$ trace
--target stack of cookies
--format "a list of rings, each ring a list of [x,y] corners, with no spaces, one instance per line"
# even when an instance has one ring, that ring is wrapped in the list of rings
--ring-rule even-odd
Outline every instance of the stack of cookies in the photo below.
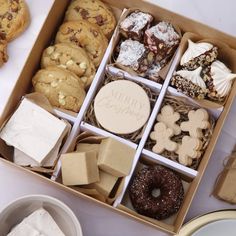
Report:
[[[208,112],[204,109],[189,109],[185,116],[181,112],[176,111],[171,105],[164,105],[161,110],[157,117],[157,122],[154,127],[154,131],[150,133],[150,138],[157,143],[152,147],[152,151],[158,154],[162,154],[166,152],[170,153],[170,156],[177,156],[176,161],[186,166],[192,166],[194,160],[199,160],[203,154],[204,150],[205,134],[207,137],[207,130],[211,129],[210,118]]]
[[[0,3],[0,67],[5,63],[8,61],[7,48],[7,44],[14,39],[20,35],[27,27],[29,25],[30,19],[29,11],[27,6],[24,0],[1,0]]]
[[[38,71],[32,80],[35,91],[39,92],[45,95],[53,106],[75,112],[79,112],[81,106],[84,100],[87,91],[95,76],[96,70],[99,66],[108,45],[108,40],[112,34],[116,24],[116,21],[114,16],[110,9],[102,2],[98,0],[91,1],[89,0],[74,0],[69,6],[66,13],[64,22],[60,27],[56,35],[54,44],[45,49],[42,56],[41,65],[41,70]]]
[[[207,99],[212,100],[217,102],[221,102],[225,100],[229,93],[232,85],[233,80],[236,79],[236,74],[233,74],[229,68],[222,62],[218,58],[218,53],[219,49],[214,45],[208,42],[198,42],[196,43],[188,39],[188,47],[181,59],[180,64],[180,70],[176,71],[173,76],[171,83],[171,85],[175,87],[179,91],[190,97],[198,99]]]
[[[120,41],[117,47],[117,52],[116,65],[122,69],[127,70],[125,71],[133,72],[138,75],[158,82],[163,83],[163,79],[159,75],[160,70],[165,66],[166,66],[173,56],[175,51],[178,46],[180,42],[181,36],[174,27],[171,23],[164,21],[153,23],[154,19],[151,14],[142,12],[138,10],[137,11],[131,12],[126,18],[122,20],[119,27],[120,29]]]

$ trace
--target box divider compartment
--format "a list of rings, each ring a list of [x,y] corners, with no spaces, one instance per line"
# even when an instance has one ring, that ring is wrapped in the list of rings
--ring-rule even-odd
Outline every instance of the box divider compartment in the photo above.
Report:
[[[112,65],[107,65],[107,67],[106,67],[108,72],[114,75],[120,75],[130,80],[141,83],[150,87],[154,89],[161,90],[162,84],[160,84],[151,80],[143,78],[143,77],[132,75],[125,71],[117,68]]]
[[[163,85],[159,95],[152,112],[141,140],[137,149],[137,155],[140,156],[143,148],[148,137],[150,133],[154,123],[156,119],[156,117],[161,107],[161,105],[167,91],[168,85],[174,71],[177,65],[176,62],[177,61],[179,56],[179,52],[177,48],[177,50],[172,65],[171,65],[165,81]],[[125,185],[121,193],[118,197],[114,203],[114,205],[115,207],[119,205],[121,202],[123,198],[127,187],[129,183],[131,177],[133,173],[132,172],[129,176],[125,177]],[[136,166],[137,162],[138,162],[139,158],[135,158],[134,162],[134,166]],[[133,171],[135,169],[134,167]]]
[[[73,146],[74,141],[77,135],[79,134],[80,130],[80,125],[83,119],[83,117],[86,112],[96,93],[97,89],[99,85],[102,81],[102,79],[105,75],[106,67],[106,65],[109,59],[109,57],[111,53],[113,42],[114,37],[115,33],[118,29],[117,26],[110,41],[101,63],[97,71],[94,79],[93,80],[92,84],[91,84],[84,101],[78,114],[76,118],[75,117],[74,125],[72,129],[71,133],[67,140],[62,149],[61,154],[63,154],[69,151],[70,151],[71,146]],[[56,180],[60,172],[61,164],[60,160],[59,160],[56,167],[51,179]]]
[[[174,230],[178,218],[180,214],[180,209],[178,212],[163,220],[159,220],[145,216],[146,215],[141,215],[137,212],[134,209],[131,201],[130,198],[128,190],[128,186],[127,185],[126,191],[122,200],[118,205],[117,207],[127,212],[131,215],[133,216],[137,216],[141,219],[139,220],[144,220],[151,224],[157,225],[162,228],[163,226],[165,229],[170,229]],[[142,167],[155,164],[155,160],[147,158],[147,156],[143,155],[141,155],[134,171],[134,173],[137,173],[140,169],[141,171]],[[185,194],[186,196],[189,189],[192,184],[192,179],[185,175],[180,174],[182,175],[179,175],[182,181]],[[181,209],[184,204],[185,200],[185,196],[181,207],[179,208]],[[173,233],[173,232],[174,231],[170,232]]]
[[[142,152],[144,156],[151,160],[154,160],[160,164],[172,169],[192,179],[196,177],[198,175],[198,171],[194,170],[190,168],[180,164],[167,158],[157,154],[151,151],[145,149],[144,148]]]
[[[119,141],[120,142],[125,144],[135,149],[136,149],[138,145],[128,140],[122,138],[116,135],[106,131],[106,130],[101,129],[91,125],[85,122],[82,122],[80,127],[81,129],[81,131],[88,131],[94,134],[101,136],[107,137],[111,137]]]

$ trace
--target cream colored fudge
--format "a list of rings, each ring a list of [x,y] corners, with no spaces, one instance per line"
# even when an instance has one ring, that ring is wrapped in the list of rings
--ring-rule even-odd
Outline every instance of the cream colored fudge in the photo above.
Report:
[[[68,127],[67,123],[61,120],[54,116],[50,113],[34,103],[30,99],[25,98],[14,113],[1,131],[0,136],[7,144],[16,148],[34,160],[40,166],[48,157],[54,148],[60,143],[61,143],[62,139],[68,131]]]
[[[96,152],[89,152],[85,153],[74,152],[72,153],[62,154],[61,158],[62,166],[61,168],[62,172],[62,180],[64,185],[72,186],[75,185],[83,185],[93,183],[99,181],[99,172],[97,164]]]
[[[90,187],[95,189],[103,195],[103,196],[108,197],[110,194],[116,183],[118,179],[118,177],[112,175],[100,170],[99,172],[100,180],[99,182],[94,183],[90,185]]]
[[[98,155],[100,144],[92,144],[84,143],[80,143],[78,144],[77,144],[76,148],[76,152],[84,152],[95,151],[97,154]]]
[[[58,236],[65,236],[65,235],[61,230],[52,217],[45,209],[41,208],[40,208],[24,219],[21,223],[14,227],[10,233],[6,235],[9,236],[28,236],[26,235],[35,236],[53,235]]]
[[[98,160],[98,164],[100,169],[115,176],[120,177],[127,176],[129,173],[131,169],[135,153],[135,149],[132,148],[127,145],[120,142],[112,138],[108,138],[103,140],[102,140],[99,151]]]

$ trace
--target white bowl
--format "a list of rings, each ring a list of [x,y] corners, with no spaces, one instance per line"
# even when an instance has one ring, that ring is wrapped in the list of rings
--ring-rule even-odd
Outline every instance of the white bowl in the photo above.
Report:
[[[82,232],[80,224],[78,220],[70,208],[66,205],[60,201],[52,197],[44,195],[28,195],[23,197],[19,198],[12,202],[4,208],[0,214],[0,236],[6,236],[14,226],[18,224],[26,217],[41,207],[48,211],[62,231],[66,236],[82,236]]]

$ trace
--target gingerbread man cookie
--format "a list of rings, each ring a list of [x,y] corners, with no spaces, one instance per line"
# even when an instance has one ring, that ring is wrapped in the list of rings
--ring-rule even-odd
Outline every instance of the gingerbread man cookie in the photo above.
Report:
[[[200,138],[203,136],[202,131],[203,129],[207,129],[210,125],[209,120],[208,122],[209,117],[208,113],[206,110],[202,109],[199,109],[195,111],[193,110],[191,110],[188,114],[189,121],[183,122],[181,123],[181,127],[180,125],[182,131],[188,131],[191,137]]]
[[[201,154],[200,150],[202,146],[202,142],[197,138],[192,137],[188,136],[184,136],[182,140],[182,144],[179,144],[176,153],[178,154],[178,158],[179,162],[180,163],[186,166],[190,166],[192,164],[192,160],[198,158],[200,158]]]
[[[160,122],[154,126],[154,130],[155,131],[151,132],[150,137],[151,139],[156,141],[156,144],[153,146],[152,151],[159,154],[163,152],[165,150],[171,151],[172,152],[176,150],[178,146],[177,143],[174,142],[169,139],[174,135],[174,133],[173,129],[167,127],[164,123]]]
[[[162,122],[169,128],[173,129],[174,133],[174,135],[179,135],[181,133],[181,129],[179,125],[176,124],[176,122],[180,119],[180,115],[179,113],[174,111],[173,107],[169,105],[165,105],[161,110],[161,115],[160,113],[157,117],[157,120],[160,122]]]

